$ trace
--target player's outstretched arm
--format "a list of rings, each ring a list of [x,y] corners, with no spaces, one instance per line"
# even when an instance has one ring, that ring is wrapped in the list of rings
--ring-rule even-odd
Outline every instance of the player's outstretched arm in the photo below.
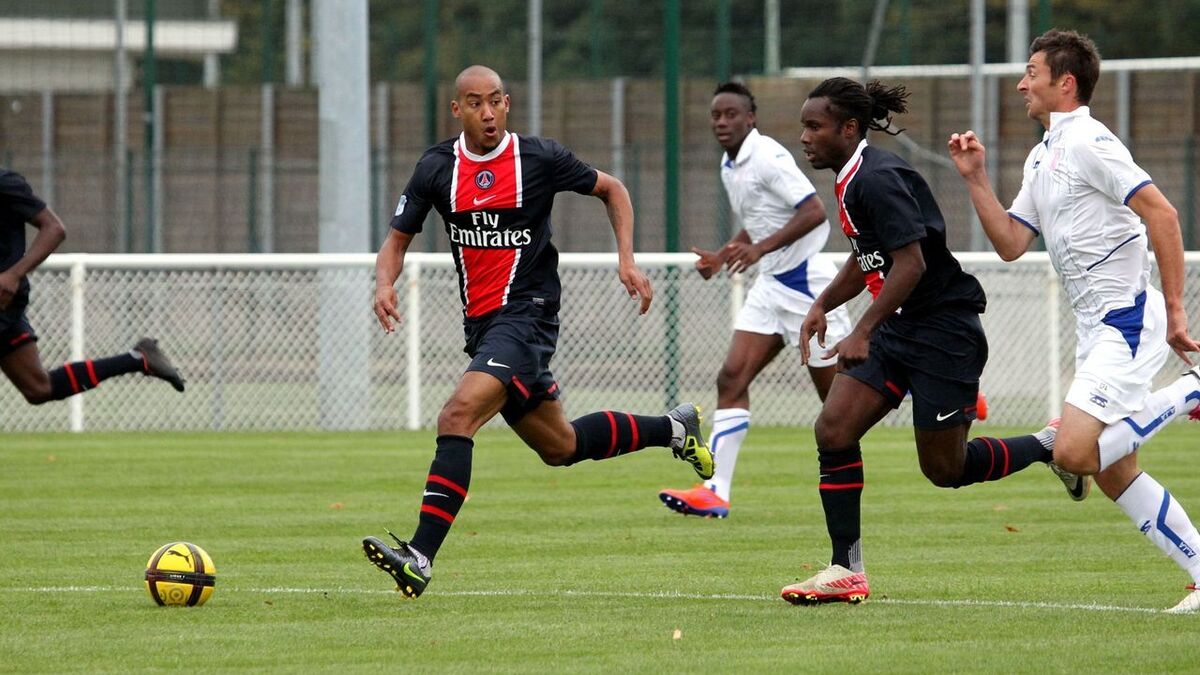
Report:
[[[20,287],[21,279],[40,265],[65,240],[66,234],[64,225],[58,216],[49,207],[38,212],[30,222],[38,231],[23,256],[10,267],[0,272],[0,309],[6,309]]]
[[[1156,257],[1167,310],[1167,340],[1179,357],[1190,365],[1194,362],[1186,353],[1200,351],[1200,346],[1188,334],[1187,315],[1183,305],[1184,265],[1182,236],[1177,211],[1155,185],[1149,184],[1137,191],[1127,204],[1144,222]]]
[[[985,165],[986,150],[973,131],[952,134],[948,142],[949,153],[957,169],[966,182],[971,199],[985,233],[1002,259],[1009,261],[1017,259],[1027,251],[1035,236],[1032,230],[1012,218],[998,201],[989,181]]]
[[[887,253],[892,259],[892,265],[877,296],[870,304],[849,335],[834,347],[838,354],[839,365],[845,368],[853,367],[865,361],[868,356],[870,337],[874,330],[889,317],[894,315],[896,311],[911,294],[919,282],[926,268],[919,240]]]
[[[591,193],[605,203],[608,217],[616,238],[619,261],[619,277],[630,297],[640,299],[640,307],[639,314],[645,314],[651,304],[653,293],[649,280],[634,262],[633,249],[633,234],[634,219],[631,199],[626,188],[617,178],[597,170],[597,182]]]
[[[405,254],[413,238],[412,234],[404,233],[392,228],[377,254],[376,267],[376,283],[373,308],[378,321],[386,333],[392,333],[396,329],[392,321],[399,322],[403,319],[397,310],[397,295],[394,285],[402,271]]]
[[[728,267],[731,273],[743,271],[755,263],[764,255],[793,243],[826,221],[827,216],[823,204],[818,196],[814,194],[802,202],[782,228],[756,243],[750,243],[748,237],[744,244],[732,242],[725,247]]]

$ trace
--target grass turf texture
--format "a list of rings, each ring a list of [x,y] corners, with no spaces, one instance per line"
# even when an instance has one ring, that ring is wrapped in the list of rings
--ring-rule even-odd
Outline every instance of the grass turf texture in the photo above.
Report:
[[[692,484],[692,470],[660,450],[563,469],[544,467],[509,431],[484,432],[478,440],[470,496],[438,560],[431,586],[420,600],[404,601],[360,552],[362,535],[411,534],[432,449],[431,433],[4,435],[0,481],[0,671],[226,670],[230,669],[464,671],[735,671],[781,669],[824,671],[1182,671],[1196,669],[1195,632],[1200,617],[1150,613],[1178,602],[1188,581],[1097,489],[1085,503],[1073,504],[1050,472],[1039,465],[1001,482],[954,491],[934,489],[919,473],[909,430],[878,429],[865,440],[864,548],[874,595],[861,606],[792,607],[777,597],[781,586],[811,575],[828,556],[810,429],[753,429],[739,462],[730,520],[679,517],[660,505],[657,490]],[[202,608],[155,607],[140,581],[146,559],[158,546],[178,539],[207,548],[218,569],[216,593]],[[1148,444],[1141,463],[1200,516],[1200,479],[1194,471],[1194,431],[1179,423]]]

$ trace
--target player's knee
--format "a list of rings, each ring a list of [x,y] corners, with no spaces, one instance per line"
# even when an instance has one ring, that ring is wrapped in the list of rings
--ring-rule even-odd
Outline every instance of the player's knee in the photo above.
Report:
[[[1053,454],[1053,460],[1058,467],[1066,471],[1079,475],[1093,475],[1099,471],[1099,460],[1096,452],[1075,452],[1068,448],[1055,447]]]
[[[52,389],[49,380],[43,382],[39,381],[28,382],[22,383],[19,387],[20,392],[27,402],[32,405],[39,405],[52,401]]]
[[[845,427],[823,412],[818,418],[814,427],[816,441],[818,448],[838,448],[848,446],[854,443],[859,439],[853,437]]]
[[[745,391],[748,386],[740,372],[727,366],[723,366],[718,373],[716,382],[719,396],[724,398],[741,396]]]
[[[451,398],[442,408],[438,416],[437,425],[439,434],[448,434],[472,436],[476,429],[472,428],[473,420],[472,408],[468,403],[456,398]]]
[[[962,486],[963,471],[963,467],[940,464],[930,466],[922,465],[922,471],[926,478],[935,486],[941,488],[956,488]]]
[[[567,448],[562,446],[554,445],[547,447],[540,447],[535,449],[542,461],[548,466],[557,467],[570,465],[576,454],[574,448]]]

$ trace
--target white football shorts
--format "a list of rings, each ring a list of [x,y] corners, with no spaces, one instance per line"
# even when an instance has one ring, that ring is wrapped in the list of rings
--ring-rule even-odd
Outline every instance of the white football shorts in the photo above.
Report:
[[[816,256],[807,260],[800,268],[781,275],[760,274],[751,288],[735,323],[735,330],[768,335],[780,334],[788,345],[798,348],[802,324],[815,299],[826,287],[837,273],[837,267],[825,257]],[[827,314],[826,348],[822,348],[817,342],[817,335],[811,339],[808,366],[824,367],[836,365],[836,358],[821,358],[825,351],[849,334],[852,327],[846,307],[840,307]]]
[[[1155,377],[1162,368],[1172,351],[1166,341],[1166,314],[1164,297],[1157,289],[1150,287],[1146,290],[1140,326],[1135,316],[1117,322],[1120,327],[1105,323],[1089,329],[1077,328],[1076,372],[1066,397],[1066,403],[1078,408],[1106,424],[1114,423],[1142,409],[1149,394]]]

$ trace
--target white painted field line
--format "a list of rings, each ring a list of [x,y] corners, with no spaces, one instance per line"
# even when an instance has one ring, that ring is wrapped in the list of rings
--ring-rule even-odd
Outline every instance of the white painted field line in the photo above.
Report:
[[[783,602],[774,595],[716,594],[694,594],[669,591],[654,592],[583,591],[477,590],[437,592],[438,596],[471,597],[512,597],[525,596],[548,597],[583,597],[649,599],[718,600]],[[966,599],[962,600],[930,600],[878,598],[869,600],[867,604],[884,604],[941,607],[990,607],[1068,611],[1143,613],[1162,613],[1160,609],[1092,604],[1076,604],[1041,602]],[[226,592],[297,594],[395,594],[394,590],[375,589],[266,587],[258,588],[219,587]],[[136,586],[49,586],[43,587],[0,588],[0,593],[72,593],[141,592]]]

